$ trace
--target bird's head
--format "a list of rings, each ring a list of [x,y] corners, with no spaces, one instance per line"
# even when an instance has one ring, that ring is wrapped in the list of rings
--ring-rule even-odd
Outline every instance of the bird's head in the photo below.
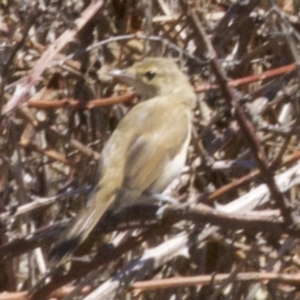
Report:
[[[177,91],[178,87],[181,87],[188,83],[188,79],[186,75],[179,69],[177,65],[173,60],[164,58],[147,58],[142,61],[136,63],[130,67],[126,69],[122,70],[114,70],[110,72],[111,75],[134,87],[141,94],[143,98],[148,99],[157,96],[169,95]]]

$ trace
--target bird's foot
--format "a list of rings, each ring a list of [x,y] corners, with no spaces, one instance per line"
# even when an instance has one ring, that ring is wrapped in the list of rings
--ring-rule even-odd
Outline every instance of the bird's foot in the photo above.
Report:
[[[162,219],[163,216],[166,209],[167,209],[169,203],[170,204],[177,205],[181,203],[177,200],[177,199],[167,195],[161,194],[154,194],[152,195],[154,200],[159,201],[159,202],[164,204],[157,210],[156,215],[159,219]]]

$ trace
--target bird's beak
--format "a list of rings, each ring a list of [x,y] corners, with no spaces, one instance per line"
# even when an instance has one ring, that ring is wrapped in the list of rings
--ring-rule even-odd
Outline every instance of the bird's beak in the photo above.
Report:
[[[115,77],[123,76],[125,72],[124,70],[118,69],[112,69],[114,70],[110,70],[108,73],[108,75]]]
[[[136,80],[136,77],[134,75],[127,72],[125,71],[127,70],[115,69],[114,70],[110,70],[108,73],[108,75],[112,76],[124,82],[129,84],[133,84]]]

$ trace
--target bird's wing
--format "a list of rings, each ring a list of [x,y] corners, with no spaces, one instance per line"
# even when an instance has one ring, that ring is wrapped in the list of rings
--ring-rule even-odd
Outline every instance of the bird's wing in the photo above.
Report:
[[[159,179],[162,174],[166,164],[176,156],[181,149],[189,134],[189,109],[180,103],[176,103],[175,98],[171,105],[169,99],[166,105],[164,102],[164,97],[160,97],[155,101],[144,102],[134,108],[131,113],[130,124],[126,124],[126,118],[124,123],[119,125],[122,132],[126,132],[126,126],[136,127],[136,135],[132,143],[128,146],[126,164],[124,168],[124,175],[123,188],[127,190],[131,190],[138,194],[140,194],[148,189]],[[161,109],[159,114],[156,110]]]

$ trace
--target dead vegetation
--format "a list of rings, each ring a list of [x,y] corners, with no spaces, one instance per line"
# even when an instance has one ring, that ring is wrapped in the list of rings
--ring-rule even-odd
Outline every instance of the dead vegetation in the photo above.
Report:
[[[143,1],[128,0],[4,1],[0,2],[0,107],[1,111],[0,162],[0,220],[1,224],[0,247],[0,299],[168,299],[299,299],[300,263],[298,239],[300,235],[299,214],[300,151],[299,146],[299,65],[300,26],[298,1],[229,1],[224,0],[172,1],[163,0]],[[199,104],[195,114],[193,134],[187,165],[180,179],[172,184],[167,193],[180,201],[181,205],[167,205],[161,219],[156,216],[157,205],[137,206],[103,221],[76,255],[71,266],[63,270],[48,270],[47,255],[51,244],[85,202],[94,180],[102,147],[120,119],[139,99],[131,89],[111,79],[107,74],[108,69],[125,67],[147,56],[173,57],[187,72],[199,97]]]

